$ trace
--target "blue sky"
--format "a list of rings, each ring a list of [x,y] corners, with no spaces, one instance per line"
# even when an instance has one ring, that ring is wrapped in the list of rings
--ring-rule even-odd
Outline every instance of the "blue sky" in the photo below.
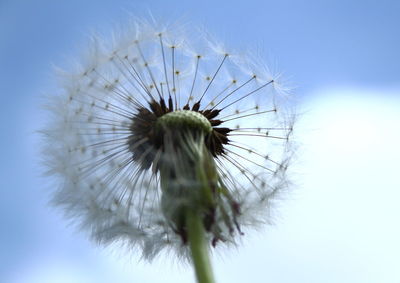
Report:
[[[395,144],[399,144],[400,68],[399,1],[244,1],[237,3],[230,1],[38,1],[0,0],[0,94],[2,105],[1,117],[0,205],[0,273],[11,283],[44,282],[175,282],[194,282],[190,268],[174,266],[165,268],[165,260],[152,265],[138,264],[130,258],[118,259],[118,252],[105,251],[88,242],[85,236],[71,228],[59,212],[47,206],[49,184],[40,176],[36,130],[40,128],[43,118],[40,108],[42,95],[56,87],[52,73],[52,64],[64,65],[81,50],[87,36],[93,30],[109,32],[113,26],[127,21],[130,13],[137,16],[153,14],[164,20],[178,19],[196,26],[202,25],[229,45],[240,48],[251,47],[261,50],[268,62],[282,72],[290,85],[296,86],[294,93],[299,108],[305,112],[297,131],[302,148],[297,167],[299,184],[290,200],[282,205],[282,211],[276,220],[276,225],[260,235],[255,234],[242,248],[214,258],[218,282],[243,282],[246,278],[258,282],[397,282],[400,276],[395,263],[399,261],[400,245],[397,240],[400,234],[396,216],[400,211],[394,200],[400,197],[396,168],[400,156]]]

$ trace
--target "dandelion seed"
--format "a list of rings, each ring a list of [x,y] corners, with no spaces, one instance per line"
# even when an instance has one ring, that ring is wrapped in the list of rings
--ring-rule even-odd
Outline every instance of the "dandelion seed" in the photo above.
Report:
[[[293,126],[275,89],[276,80],[264,72],[258,72],[260,63],[238,56],[226,50],[199,32],[193,39],[178,28],[168,27],[158,30],[140,20],[111,44],[97,38],[93,40],[90,58],[75,71],[63,74],[63,92],[50,98],[48,105],[51,117],[44,131],[45,139],[44,153],[49,173],[57,176],[60,184],[54,195],[55,202],[99,243],[124,242],[142,253],[142,257],[150,260],[165,248],[170,248],[179,255],[188,255],[188,227],[184,216],[186,209],[194,207],[199,213],[208,244],[213,247],[236,244],[247,230],[259,224],[268,222],[268,211],[277,193],[287,186],[286,170],[289,157],[288,147]]]

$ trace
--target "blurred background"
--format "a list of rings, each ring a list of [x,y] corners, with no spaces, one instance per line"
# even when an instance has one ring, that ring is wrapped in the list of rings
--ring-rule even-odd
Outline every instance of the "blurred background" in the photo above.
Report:
[[[242,247],[213,257],[217,282],[400,282],[400,206],[399,151],[400,137],[400,1],[311,1],[211,1],[116,0],[112,1],[0,0],[0,157],[0,283],[111,282],[195,282],[191,267],[163,258],[151,264],[141,262],[133,255],[126,256],[120,251],[98,247],[87,239],[86,235],[70,227],[59,211],[48,206],[50,184],[41,175],[38,131],[43,125],[42,97],[56,88],[52,65],[64,66],[84,48],[88,34],[93,31],[108,32],[117,24],[122,24],[132,15],[139,16],[152,14],[162,20],[179,19],[194,26],[202,25],[228,45],[239,48],[253,47],[262,51],[268,63],[282,72],[289,85],[293,87],[294,103],[301,114],[295,134],[300,147],[293,170],[296,185],[286,201],[282,202],[274,220],[275,224],[258,233],[247,235]]]

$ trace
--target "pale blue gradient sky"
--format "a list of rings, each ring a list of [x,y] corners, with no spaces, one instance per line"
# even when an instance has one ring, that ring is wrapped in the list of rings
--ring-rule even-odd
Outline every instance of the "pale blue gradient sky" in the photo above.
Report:
[[[243,1],[237,4],[230,1],[103,1],[36,1],[0,0],[0,95],[2,106],[0,113],[2,137],[0,141],[1,160],[0,165],[0,280],[13,283],[52,282],[194,282],[190,268],[166,268],[165,261],[151,265],[131,263],[92,245],[83,234],[74,231],[57,211],[47,206],[49,184],[40,177],[37,149],[38,139],[34,132],[41,127],[43,119],[40,108],[42,94],[53,89],[52,64],[63,65],[84,46],[86,36],[93,30],[108,32],[114,25],[123,23],[131,12],[135,16],[148,15],[150,10],[156,17],[169,20],[178,18],[197,26],[201,24],[230,46],[242,48],[251,47],[261,49],[270,63],[283,72],[290,83],[298,87],[294,92],[301,109],[305,112],[298,135],[303,146],[297,167],[299,188],[293,193],[293,199],[282,204],[282,211],[275,227],[259,235],[254,234],[244,247],[215,258],[218,282],[243,282],[249,278],[257,282],[398,282],[400,278],[396,265],[400,260],[399,225],[397,220],[400,210],[395,202],[400,196],[396,168],[399,159],[400,105],[400,37],[398,29],[400,25],[400,1]]]

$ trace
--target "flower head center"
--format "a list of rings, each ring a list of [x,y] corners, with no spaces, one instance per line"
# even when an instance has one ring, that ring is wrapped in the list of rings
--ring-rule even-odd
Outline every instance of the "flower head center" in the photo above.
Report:
[[[180,129],[199,130],[207,134],[211,133],[213,128],[209,120],[204,116],[201,113],[189,110],[175,110],[177,111],[170,112],[160,117],[157,121],[157,125],[170,130]]]

